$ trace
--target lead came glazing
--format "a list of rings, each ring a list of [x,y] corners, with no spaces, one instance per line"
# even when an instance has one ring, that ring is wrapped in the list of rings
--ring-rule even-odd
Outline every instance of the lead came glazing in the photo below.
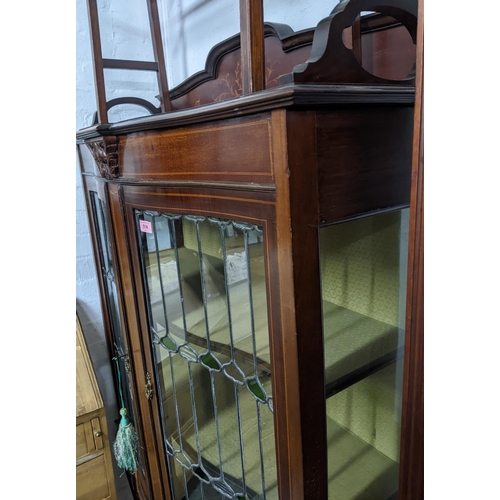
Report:
[[[257,225],[192,215],[178,215],[136,210],[136,221],[146,294],[149,325],[155,363],[159,402],[173,498],[177,500],[246,499],[278,499],[277,489],[270,361],[262,229]],[[141,221],[150,222],[151,233],[141,231]]]
[[[109,315],[114,354],[118,359],[120,371],[123,374],[120,381],[125,404],[128,411],[128,416],[132,423],[136,424],[136,420],[134,412],[133,396],[130,384],[128,380],[128,372],[126,360],[128,359],[124,342],[118,302],[118,298],[111,247],[111,242],[105,212],[105,206],[95,191],[90,191],[89,195],[94,220],[94,224],[97,229],[96,239],[101,265],[101,273],[105,290],[105,294]],[[142,458],[142,454],[139,448],[138,454],[139,472],[145,477],[144,464]]]

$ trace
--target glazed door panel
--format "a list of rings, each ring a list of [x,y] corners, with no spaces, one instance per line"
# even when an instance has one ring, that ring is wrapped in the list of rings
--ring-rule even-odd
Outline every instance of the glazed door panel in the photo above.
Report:
[[[260,499],[275,500],[279,499],[273,396],[273,359],[268,302],[269,285],[266,234],[267,218],[261,218],[273,205],[270,194],[262,194],[262,202],[256,202],[245,193],[221,191],[199,196],[197,190],[176,190],[123,187],[125,206],[141,321],[141,335],[151,387],[151,404],[154,409],[158,447],[168,470],[168,485],[164,485],[174,500],[193,498],[247,500]],[[250,217],[248,207],[261,217]]]
[[[142,428],[142,421],[139,414],[137,396],[133,376],[130,350],[121,297],[118,291],[120,287],[120,274],[114,241],[114,235],[107,193],[107,185],[88,178],[86,184],[91,218],[93,222],[92,227],[93,236],[95,245],[100,285],[103,290],[105,323],[109,331],[109,339],[111,360],[117,391],[118,405],[123,406],[127,409],[128,416],[138,432],[139,439],[138,456],[138,471],[134,474],[129,474],[129,481],[141,494],[141,499],[146,500],[152,498],[149,485],[147,460],[144,452],[146,448]],[[112,444],[114,436],[110,439]]]

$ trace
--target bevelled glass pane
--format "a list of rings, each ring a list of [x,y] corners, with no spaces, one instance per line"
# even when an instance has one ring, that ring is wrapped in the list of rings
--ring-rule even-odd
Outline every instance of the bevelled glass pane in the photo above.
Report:
[[[176,215],[145,211],[135,211],[147,298],[148,317],[158,385],[161,389],[161,412],[165,444],[174,498],[277,499],[276,465],[267,308],[262,229],[258,226],[206,217]]]
[[[97,244],[101,266],[101,271],[105,293],[105,298],[107,306],[112,339],[114,356],[118,359],[118,364],[120,372],[121,396],[123,399],[123,404],[127,408],[128,416],[133,423],[137,423],[134,411],[134,401],[129,378],[128,361],[128,356],[123,336],[122,325],[119,310],[117,289],[115,279],[114,265],[111,248],[111,243],[107,221],[105,213],[105,205],[94,190],[89,193],[97,239]],[[142,453],[139,448],[138,453],[138,463],[140,473],[145,477],[144,465],[142,457]],[[117,366],[113,364],[113,370]]]
[[[408,239],[408,208],[341,223],[320,229],[325,367],[328,457],[329,499],[343,500],[358,499],[395,499],[397,495],[404,338]]]

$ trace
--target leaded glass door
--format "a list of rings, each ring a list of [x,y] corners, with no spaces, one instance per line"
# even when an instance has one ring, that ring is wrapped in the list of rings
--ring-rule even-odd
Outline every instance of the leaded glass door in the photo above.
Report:
[[[273,414],[272,373],[268,323],[264,243],[265,235],[261,226],[235,220],[195,215],[133,209],[133,215],[141,270],[148,329],[147,336],[152,355],[158,409],[172,498],[176,500],[218,499],[249,500],[278,498]]]
[[[130,480],[141,493],[141,498],[150,498],[149,475],[141,417],[139,413],[138,403],[133,383],[133,375],[130,349],[125,327],[124,315],[119,292],[119,274],[116,255],[113,245],[114,238],[106,195],[106,187],[88,178],[84,180],[88,188],[89,206],[93,224],[92,228],[97,252],[96,256],[103,297],[104,322],[109,330],[110,363],[115,377],[117,397],[117,404],[122,405],[127,409],[127,415],[138,432],[139,444],[137,451],[137,459],[138,467],[136,472],[128,475]],[[119,419],[119,414],[117,410],[115,419]],[[110,435],[110,441],[113,442],[114,437]]]

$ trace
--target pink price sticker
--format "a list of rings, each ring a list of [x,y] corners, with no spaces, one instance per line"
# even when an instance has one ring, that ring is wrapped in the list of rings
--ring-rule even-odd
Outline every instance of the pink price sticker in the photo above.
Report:
[[[150,233],[152,233],[152,226],[151,222],[143,220],[141,220],[140,223],[140,228],[141,232]]]

